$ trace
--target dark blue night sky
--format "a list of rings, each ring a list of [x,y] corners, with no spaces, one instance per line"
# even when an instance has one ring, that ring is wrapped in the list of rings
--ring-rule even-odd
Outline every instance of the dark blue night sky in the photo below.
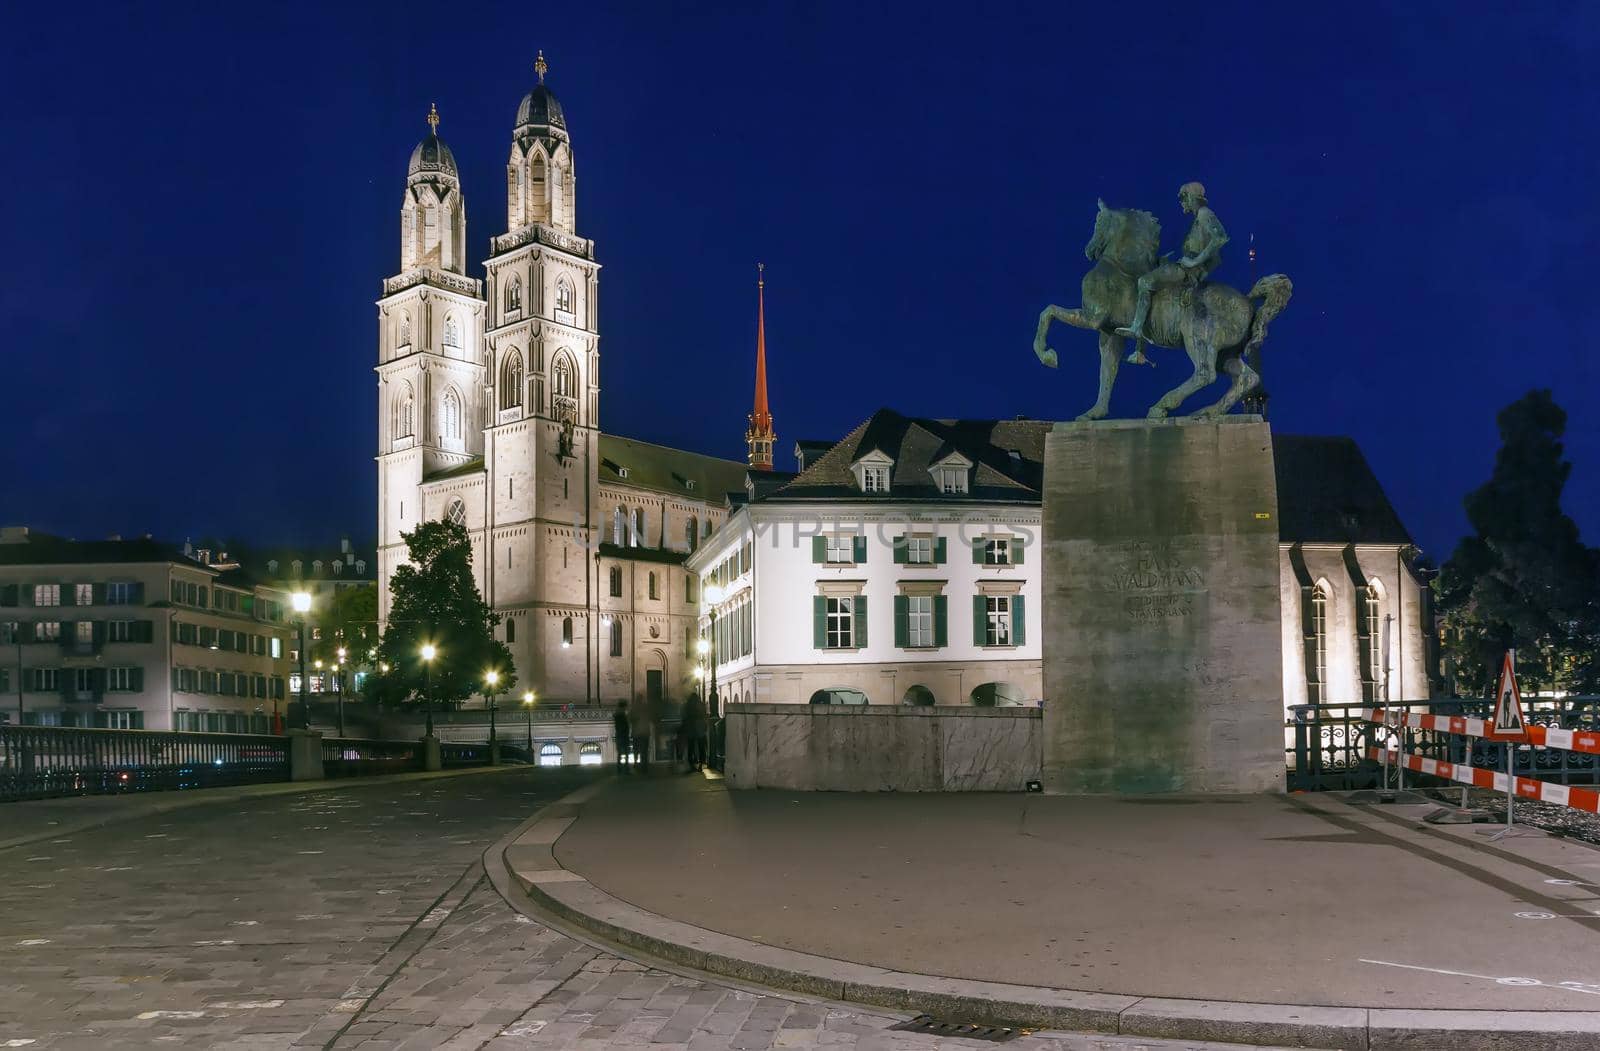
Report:
[[[1233,237],[1217,279],[1247,286],[1246,240],[1254,234],[1260,272],[1290,273],[1297,291],[1264,350],[1273,425],[1282,432],[1354,435],[1419,542],[1441,560],[1465,527],[1461,497],[1487,477],[1497,443],[1494,413],[1532,386],[1551,386],[1570,415],[1568,506],[1591,543],[1600,541],[1600,374],[1594,362],[1600,318],[1599,5],[1539,3],[1513,14],[1480,4],[1326,5],[990,4],[161,5],[27,4],[8,13],[0,54],[8,156],[0,278],[6,440],[0,455],[0,521],[79,536],[228,534],[269,541],[372,535],[375,527],[375,298],[398,263],[398,216],[407,160],[433,101],[464,176],[473,269],[504,222],[504,169],[514,114],[542,47],[577,151],[579,232],[595,239],[601,263],[602,425],[609,431],[740,459],[753,370],[755,261],[767,262],[768,352],[781,467],[795,438],[836,438],[882,404],[916,415],[1073,417],[1094,400],[1096,356],[1091,334],[1057,329],[1062,370],[1043,370],[1029,352],[1034,321],[1045,303],[1076,304],[1097,197],[1158,212],[1171,245],[1183,235],[1175,188],[1200,178]],[[1158,370],[1126,370],[1114,411],[1135,416],[1185,373],[1181,355],[1160,350]]]

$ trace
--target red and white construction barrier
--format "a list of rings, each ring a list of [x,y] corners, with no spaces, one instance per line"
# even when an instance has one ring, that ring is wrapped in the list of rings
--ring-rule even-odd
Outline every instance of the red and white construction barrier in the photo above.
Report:
[[[1366,708],[1361,710],[1362,719],[1393,727],[1401,726],[1493,740],[1488,720],[1456,716],[1431,715],[1406,712],[1398,709]],[[1527,744],[1600,755],[1600,732],[1544,727],[1530,723],[1526,728]]]
[[[1461,784],[1504,792],[1508,791],[1506,774],[1468,765],[1436,760],[1411,753],[1390,752],[1390,760],[1401,764],[1411,771],[1442,777]],[[1594,813],[1600,813],[1600,789],[1566,786],[1518,776],[1514,778],[1515,797],[1554,804]],[[1373,746],[1367,750],[1368,758],[1382,761],[1385,750]]]

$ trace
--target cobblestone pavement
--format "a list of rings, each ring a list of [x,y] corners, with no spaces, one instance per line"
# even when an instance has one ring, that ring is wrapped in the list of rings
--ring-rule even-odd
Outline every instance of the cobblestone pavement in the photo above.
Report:
[[[992,1044],[890,1031],[899,1017],[739,990],[651,969],[569,938],[510,907],[485,878],[482,851],[539,807],[583,784],[590,775],[578,770],[524,770],[237,801],[160,814],[0,852],[0,1048],[206,1047],[211,1048],[676,1048],[698,1051],[823,1047],[892,1049],[986,1047]],[[1028,1051],[1206,1047],[1192,1043],[1049,1034],[1015,1039],[1009,1046]]]

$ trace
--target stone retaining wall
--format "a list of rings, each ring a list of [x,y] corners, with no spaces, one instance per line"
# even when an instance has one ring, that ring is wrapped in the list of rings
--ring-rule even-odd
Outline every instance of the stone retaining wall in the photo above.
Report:
[[[890,705],[837,706],[833,705],[734,704],[727,707],[725,775],[729,787],[846,791],[1025,791],[1026,782],[1041,777],[1041,710],[1036,708],[922,707]]]

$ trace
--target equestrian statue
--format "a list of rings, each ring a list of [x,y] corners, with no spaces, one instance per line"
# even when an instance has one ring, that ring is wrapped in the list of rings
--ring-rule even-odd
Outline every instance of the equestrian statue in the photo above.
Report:
[[[1154,365],[1143,355],[1145,344],[1187,352],[1194,373],[1150,408],[1148,418],[1165,418],[1199,390],[1215,381],[1219,368],[1233,380],[1220,400],[1190,415],[1205,418],[1223,415],[1261,382],[1255,364],[1270,323],[1288,303],[1293,291],[1290,278],[1279,273],[1260,278],[1247,295],[1206,279],[1221,262],[1221,250],[1228,240],[1225,228],[1208,205],[1204,186],[1191,181],[1179,189],[1180,207],[1194,218],[1177,261],[1158,256],[1161,224],[1151,212],[1109,208],[1100,200],[1094,231],[1084,253],[1095,265],[1082,280],[1080,308],[1047,307],[1040,316],[1033,350],[1046,367],[1058,367],[1057,352],[1045,343],[1050,322],[1057,321],[1099,333],[1099,388],[1097,402],[1077,419],[1090,421],[1106,417],[1126,338],[1136,342],[1127,362]]]

